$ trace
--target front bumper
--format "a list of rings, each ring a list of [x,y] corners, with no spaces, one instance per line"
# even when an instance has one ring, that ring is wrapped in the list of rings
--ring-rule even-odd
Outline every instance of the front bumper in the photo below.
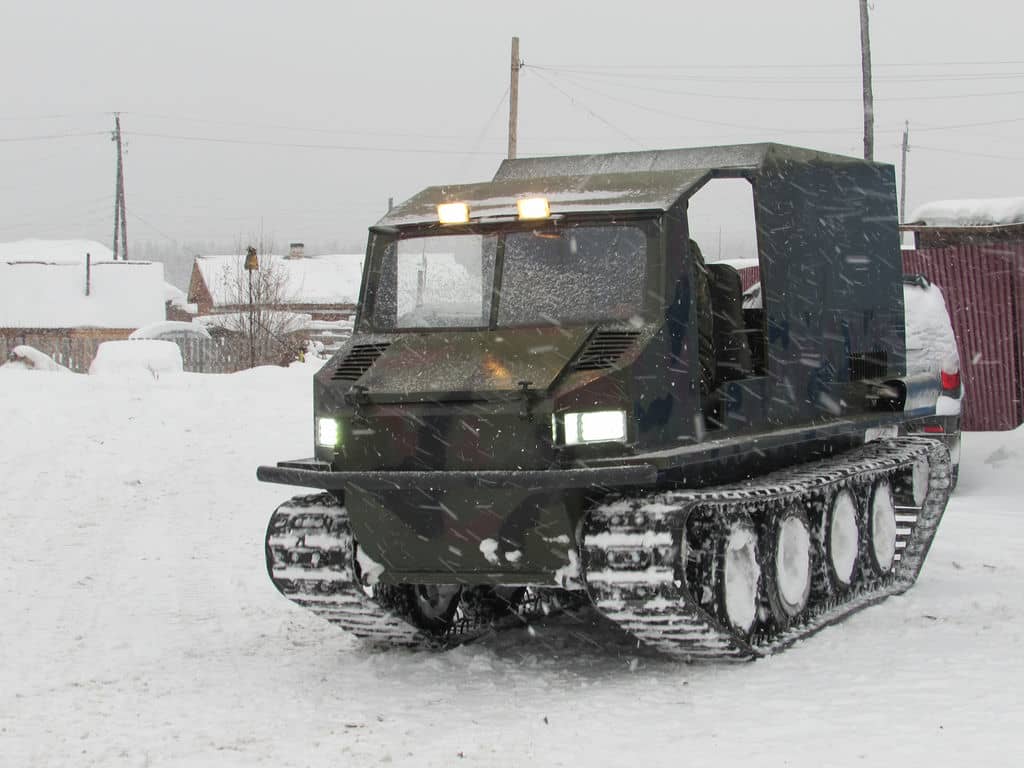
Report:
[[[275,466],[260,466],[257,470],[257,477],[260,481],[328,490],[341,490],[350,485],[366,490],[444,490],[462,488],[478,488],[538,490],[601,488],[653,485],[658,480],[655,466],[646,464],[540,470],[375,471],[333,471],[327,463],[312,458],[280,462]]]

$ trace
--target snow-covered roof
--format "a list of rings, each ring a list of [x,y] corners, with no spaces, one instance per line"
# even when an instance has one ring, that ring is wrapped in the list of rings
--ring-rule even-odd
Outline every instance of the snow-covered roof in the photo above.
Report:
[[[86,295],[86,271],[83,258],[79,262],[62,258],[63,242],[53,249],[38,248],[33,254],[20,249],[21,258],[0,259],[0,327],[19,328],[64,328],[87,327],[134,328],[164,319],[165,309],[163,264],[150,262],[101,260],[92,263],[89,296]]]
[[[164,298],[165,302],[169,302],[176,307],[187,303],[187,297],[185,293],[175,286],[165,282],[164,285]]]
[[[428,188],[393,209],[377,223],[384,226],[437,223],[437,204],[449,202],[467,202],[471,218],[516,215],[516,198],[542,196],[548,197],[552,214],[565,214],[631,210],[656,211],[666,210],[684,195],[690,194],[716,172],[758,171],[777,163],[792,162],[864,163],[858,159],[779,144],[763,143],[681,149],[504,160],[490,183],[441,186]]]
[[[261,267],[269,260],[288,275],[283,295],[286,304],[310,304],[319,305],[354,304],[358,301],[364,254],[334,254],[291,259],[278,255],[260,255]],[[242,269],[245,257],[240,255],[208,255],[196,257],[196,264],[213,298],[215,307],[239,303],[231,299],[231,286],[235,281],[238,271]]]
[[[1024,223],[1024,197],[951,200],[936,201],[922,205],[915,209],[907,220],[908,224],[935,227],[971,227],[1004,226]]]
[[[495,176],[495,180],[519,178],[526,179],[547,176],[638,173],[693,171],[754,170],[773,163],[790,162],[864,163],[861,159],[776,143],[755,143],[687,148],[550,157],[524,158],[503,161]]]
[[[189,322],[162,320],[137,329],[129,335],[129,340],[154,339],[164,339],[171,340],[181,338],[195,338],[210,339],[211,337],[205,326],[195,320]]]
[[[114,258],[110,248],[96,241],[83,239],[67,240],[23,239],[18,241],[0,243],[0,262],[25,261],[44,261],[50,263],[67,263],[84,264],[88,253],[93,261],[110,261]]]

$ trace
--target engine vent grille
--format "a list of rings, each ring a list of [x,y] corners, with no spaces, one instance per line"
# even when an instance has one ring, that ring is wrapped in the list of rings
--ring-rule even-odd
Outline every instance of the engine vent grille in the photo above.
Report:
[[[331,380],[357,381],[367,371],[387,348],[391,344],[383,343],[354,345],[332,375]]]
[[[612,368],[623,355],[633,344],[640,335],[638,331],[601,330],[593,334],[578,358],[572,366],[573,370],[580,371],[606,370]]]

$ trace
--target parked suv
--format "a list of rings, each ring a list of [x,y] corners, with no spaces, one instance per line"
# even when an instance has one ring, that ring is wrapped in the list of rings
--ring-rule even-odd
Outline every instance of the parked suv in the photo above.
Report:
[[[941,290],[921,275],[905,275],[904,280],[904,293],[908,376],[929,371],[939,377],[941,382],[941,392],[937,400],[935,415],[918,420],[907,425],[907,433],[920,434],[942,440],[949,450],[952,462],[952,480],[954,489],[958,480],[961,439],[960,429],[962,404],[964,391],[961,379],[959,355],[952,327]]]

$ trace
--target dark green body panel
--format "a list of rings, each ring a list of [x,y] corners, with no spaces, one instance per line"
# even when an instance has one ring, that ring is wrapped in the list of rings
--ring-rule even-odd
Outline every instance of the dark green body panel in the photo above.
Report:
[[[405,581],[448,583],[462,581],[513,584],[557,584],[559,569],[564,571],[577,544],[575,533],[582,514],[577,496],[556,491],[532,492],[526,489],[477,489],[471,494],[461,491],[368,492],[353,484],[345,493],[354,534],[374,561],[384,566],[390,581],[399,573]]]
[[[531,388],[546,392],[575,354],[593,327],[551,327],[522,329],[410,332],[395,336],[390,346],[358,382],[367,389],[368,403],[440,402],[485,400],[503,392],[518,396],[521,382],[527,382]]]

